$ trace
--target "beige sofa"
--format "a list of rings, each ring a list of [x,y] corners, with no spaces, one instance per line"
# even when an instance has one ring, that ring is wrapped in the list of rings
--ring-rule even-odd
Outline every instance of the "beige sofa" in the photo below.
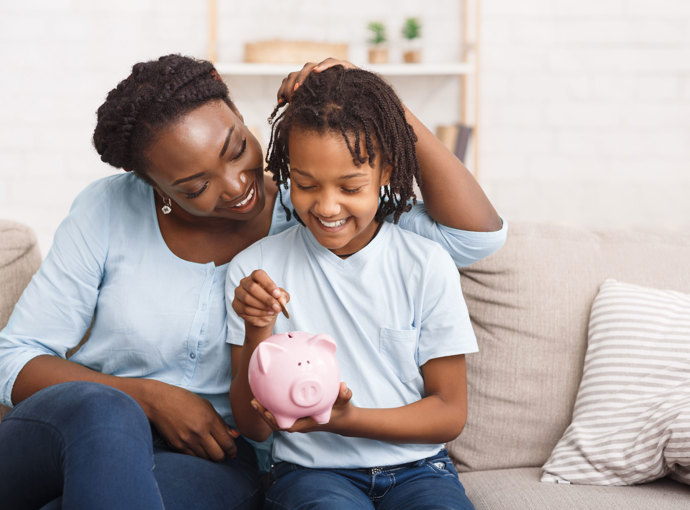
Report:
[[[464,432],[448,446],[467,492],[478,510],[534,510],[690,509],[690,487],[668,480],[632,487],[603,487],[564,485],[540,482],[541,468],[569,424],[581,376],[586,348],[589,312],[600,285],[607,278],[658,288],[690,293],[690,235],[626,230],[596,231],[573,227],[515,222],[510,225],[507,242],[499,252],[461,271],[463,289],[478,340],[480,352],[467,357],[469,403],[468,420]]]
[[[498,253],[461,271],[463,288],[480,346],[480,353],[468,356],[469,415],[465,431],[448,446],[468,494],[478,510],[541,510],[690,509],[690,487],[668,480],[632,487],[596,487],[540,483],[541,467],[570,421],[573,405],[581,375],[586,346],[589,309],[601,283],[607,278],[690,293],[690,235],[679,236],[649,232],[625,231],[598,232],[566,226],[511,223],[506,245]],[[34,235],[19,224],[0,221],[0,328],[4,325],[15,301],[41,261]]]

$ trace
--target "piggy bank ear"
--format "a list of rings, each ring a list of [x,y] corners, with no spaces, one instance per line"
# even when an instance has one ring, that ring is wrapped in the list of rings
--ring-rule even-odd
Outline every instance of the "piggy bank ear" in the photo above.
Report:
[[[274,343],[263,341],[265,342],[260,343],[256,350],[258,365],[260,372],[264,374],[268,373],[272,358],[281,353],[286,351],[286,349],[280,345]]]
[[[307,343],[311,346],[323,348],[335,355],[336,349],[336,344],[334,340],[329,336],[325,334],[319,334],[310,338]]]

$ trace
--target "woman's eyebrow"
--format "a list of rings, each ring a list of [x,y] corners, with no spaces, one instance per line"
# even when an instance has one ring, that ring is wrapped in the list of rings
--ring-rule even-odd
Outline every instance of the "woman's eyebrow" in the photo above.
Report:
[[[222,158],[225,153],[227,149],[229,144],[230,138],[235,128],[235,126],[234,125],[229,128],[228,133],[225,140],[220,152],[219,157],[220,158]]]
[[[177,180],[172,183],[172,186],[176,186],[184,182],[189,181],[202,176],[206,173],[205,172],[202,172],[186,177]]]

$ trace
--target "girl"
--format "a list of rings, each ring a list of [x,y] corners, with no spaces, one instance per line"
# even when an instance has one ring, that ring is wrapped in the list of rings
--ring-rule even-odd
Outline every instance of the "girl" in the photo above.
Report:
[[[460,287],[456,265],[439,244],[400,228],[398,220],[415,221],[413,179],[420,177],[415,150],[416,134],[406,120],[406,112],[390,87],[373,73],[339,66],[309,76],[293,95],[286,110],[275,119],[267,162],[282,195],[289,182],[289,197],[300,225],[258,242],[235,257],[229,266],[226,295],[236,314],[229,310],[228,340],[232,346],[233,377],[230,399],[240,432],[255,440],[265,440],[277,427],[273,417],[254,400],[246,378],[250,356],[260,342],[275,332],[297,330],[330,334],[338,344],[337,355],[343,383],[329,422],[321,426],[310,418],[301,418],[290,429],[277,432],[273,446],[272,482],[266,497],[267,508],[472,508],[443,445],[461,432],[466,418],[465,354],[478,349]],[[290,318],[276,315],[290,300]]]

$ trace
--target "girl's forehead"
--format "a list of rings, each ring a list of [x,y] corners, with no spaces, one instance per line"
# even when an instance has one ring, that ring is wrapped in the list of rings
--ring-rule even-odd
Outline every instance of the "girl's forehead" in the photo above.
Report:
[[[349,131],[344,133],[339,130],[331,129],[321,130],[306,128],[299,126],[295,126],[290,129],[288,140],[288,147],[291,157],[296,149],[299,151],[304,148],[304,142],[307,141],[311,144],[323,147],[328,146],[341,152],[346,152],[352,160],[356,154],[359,156],[359,161],[369,160],[369,153],[367,149],[367,138],[364,132]],[[370,143],[373,154],[379,156],[381,145],[375,137],[370,137]]]

